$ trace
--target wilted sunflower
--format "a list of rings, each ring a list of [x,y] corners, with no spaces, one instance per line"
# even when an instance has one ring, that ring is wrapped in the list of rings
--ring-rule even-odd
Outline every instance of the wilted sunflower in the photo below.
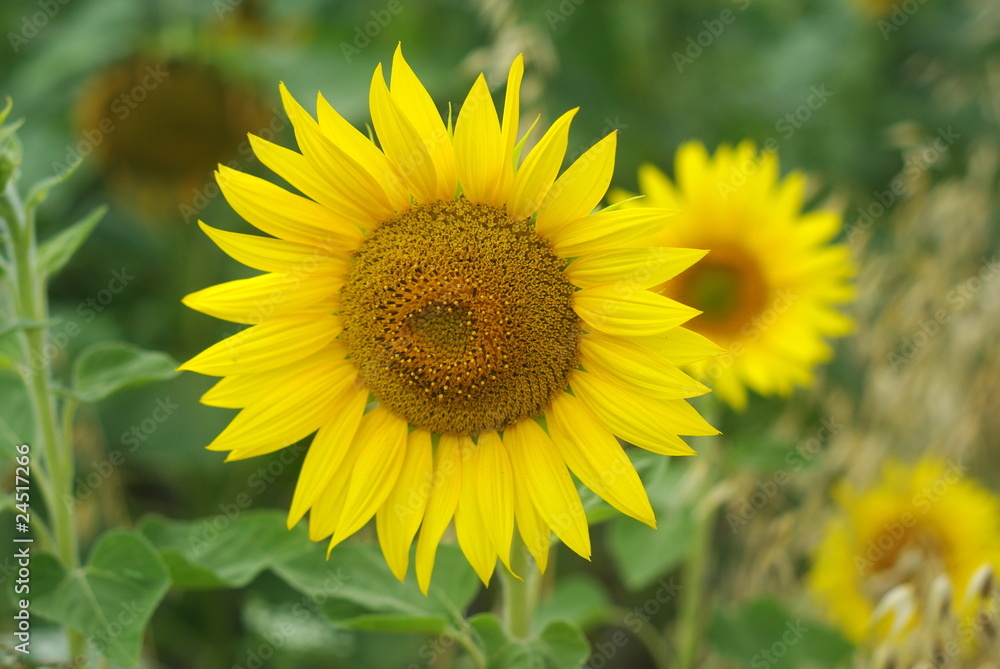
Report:
[[[709,249],[705,259],[670,282],[654,286],[653,290],[703,311],[689,326],[723,347],[728,353],[713,360],[691,366],[696,377],[709,380],[715,392],[737,410],[746,408],[748,387],[763,395],[789,395],[794,387],[808,385],[813,379],[813,367],[831,357],[831,350],[824,337],[845,335],[852,329],[851,321],[833,308],[852,299],[853,291],[848,281],[854,273],[847,246],[828,243],[840,232],[841,216],[831,211],[802,212],[806,177],[796,171],[779,181],[779,160],[773,152],[757,153],[753,144],[745,141],[734,149],[723,145],[711,158],[702,144],[693,142],[684,145],[677,151],[674,183],[650,164],[639,169],[639,185],[646,197],[621,202],[625,212],[649,206],[680,211],[652,240],[657,245]],[[632,194],[618,192],[611,195],[614,201],[627,200]]]
[[[614,435],[659,454],[692,454],[679,436],[716,433],[684,399],[708,391],[674,366],[718,354],[708,340],[679,326],[698,312],[649,290],[693,263],[701,252],[650,246],[644,240],[669,214],[659,209],[591,212],[605,194],[612,172],[616,140],[612,133],[585,152],[560,176],[573,110],[560,117],[518,165],[520,56],[510,69],[501,124],[483,75],[476,80],[451,129],[397,49],[389,89],[378,65],[369,91],[372,120],[380,147],[353,127],[319,95],[316,121],[281,87],[301,153],[252,137],[258,158],[304,194],[299,196],[257,177],[220,167],[217,180],[233,209],[271,238],[202,228],[230,256],[266,274],[204,289],[185,298],[188,307],[251,327],[207,349],[182,368],[224,378],[201,399],[206,404],[243,410],[209,447],[239,459],[270,453],[318,431],[305,459],[289,513],[289,527],[310,511],[309,533],[315,541],[332,536],[330,549],[376,517],[379,542],[395,575],[405,577],[411,543],[420,527],[416,553],[417,578],[426,592],[437,547],[453,516],[459,544],[483,581],[488,582],[498,557],[508,565],[514,523],[541,568],[546,564],[550,530],[584,558],[590,555],[588,525],[570,470],[617,509],[652,526],[655,520],[640,480]]]
[[[876,642],[922,624],[922,615],[938,616],[943,608],[946,615],[972,616],[1000,556],[1000,499],[965,476],[967,468],[958,463],[926,458],[914,466],[892,461],[885,466],[880,484],[860,493],[843,481],[833,492],[839,512],[828,524],[822,541],[817,547],[808,580],[810,588],[831,619],[853,640]]]

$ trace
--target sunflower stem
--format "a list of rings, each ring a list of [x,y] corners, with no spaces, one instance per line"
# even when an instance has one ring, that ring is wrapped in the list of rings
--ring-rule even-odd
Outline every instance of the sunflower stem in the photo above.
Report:
[[[9,178],[0,197],[0,210],[9,224],[10,255],[14,270],[14,315],[25,324],[20,333],[23,358],[20,370],[27,392],[35,427],[35,438],[42,455],[41,466],[34,468],[50,515],[55,552],[65,569],[72,570],[79,566],[77,535],[72,507],[66,501],[72,498],[73,456],[70,436],[60,430],[50,368],[44,352],[49,317],[45,277],[38,265],[37,240],[33,208],[24,206],[17,191],[14,178]],[[85,652],[85,638],[78,633],[68,630],[72,658],[76,661]]]
[[[512,636],[520,639],[527,638],[530,634],[541,581],[541,574],[528,557],[528,551],[518,533],[515,532],[511,550],[511,570],[523,578],[512,575],[505,570],[500,572],[503,583],[503,615],[506,628]]]
[[[682,583],[680,609],[677,629],[678,669],[691,669],[696,666],[699,657],[704,628],[707,593],[707,577],[710,564],[711,546],[716,517],[717,505],[712,503],[696,504],[694,511],[694,526],[692,542],[682,567]],[[695,485],[695,499],[708,501],[705,496],[713,486],[720,446],[716,437],[702,440],[698,461],[692,468],[692,473],[699,477]]]

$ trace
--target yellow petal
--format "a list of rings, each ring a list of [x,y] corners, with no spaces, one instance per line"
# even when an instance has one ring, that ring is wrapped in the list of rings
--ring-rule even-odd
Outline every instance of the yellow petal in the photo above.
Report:
[[[407,438],[407,421],[383,406],[379,406],[363,416],[354,440],[360,451],[353,467],[350,483],[334,536],[329,545],[328,552],[346,538],[358,531],[373,517],[390,493],[397,480],[405,459]]]
[[[316,434],[303,462],[291,504],[287,522],[289,529],[298,523],[330,481],[335,471],[343,462],[356,433],[367,403],[368,389],[360,384],[349,386],[336,402],[336,410],[325,425]]]
[[[206,405],[225,408],[242,408],[264,400],[271,396],[274,386],[294,377],[317,365],[341,361],[345,356],[345,347],[341,341],[335,339],[329,345],[309,356],[281,367],[258,373],[233,375],[223,378],[201,397],[200,401]]]
[[[536,232],[546,236],[556,231],[569,222],[585,217],[595,209],[607,191],[613,172],[616,147],[617,130],[605,137],[585,152],[557,179],[541,204],[535,223]]]
[[[383,150],[405,182],[413,196],[420,202],[430,202],[437,199],[438,188],[436,170],[433,159],[426,145],[406,115],[392,99],[384,80],[381,63],[376,68],[371,85],[369,100],[373,123]]]
[[[694,317],[701,312],[664,296],[647,290],[618,285],[605,284],[587,287],[573,294],[573,307],[577,314],[591,327],[598,331],[617,336],[650,336],[662,334]]]
[[[335,400],[357,377],[356,367],[347,360],[335,363],[318,365],[273,387],[271,395],[263,402],[249,406],[241,411],[223,432],[219,434],[207,448],[211,450],[233,451],[226,460],[236,460],[272,452],[306,437],[325,423],[330,412],[335,410]]]
[[[342,219],[329,209],[309,199],[293,194],[266,180],[220,165],[216,174],[220,188],[227,201],[240,216],[263,232],[282,239],[313,245],[336,244],[355,249],[363,240],[363,235],[357,227]]]
[[[595,333],[586,333],[579,341],[580,364],[588,371],[611,376],[623,382],[626,387],[650,397],[662,399],[678,399],[699,396],[709,392],[709,388],[681,371],[669,361],[637,344],[623,338]]]
[[[283,366],[301,359],[321,349],[340,333],[340,321],[337,317],[314,314],[295,314],[276,317],[242,331],[215,344],[177,368],[215,376],[256,373]]]
[[[511,215],[515,220],[526,218],[538,210],[553,184],[565,157],[570,125],[579,108],[564,113],[547,131],[525,159],[516,172],[509,207]]]
[[[408,118],[426,145],[437,169],[438,198],[446,200],[454,198],[457,185],[454,151],[449,133],[435,104],[423,85],[403,57],[401,45],[398,45],[393,57],[390,85],[390,93],[399,108],[407,110]]]
[[[630,460],[612,433],[606,429],[581,400],[567,393],[560,393],[552,403],[550,409],[546,412],[547,422],[552,439],[571,470],[589,488],[618,510],[655,528],[655,518],[642,483]]]
[[[267,237],[229,232],[213,228],[199,221],[199,226],[226,254],[244,265],[267,272],[283,273],[308,272],[312,271],[335,274],[344,274],[349,264],[350,250],[343,247],[313,245]]]
[[[393,211],[388,198],[377,180],[346,152],[329,139],[320,129],[318,124],[294,99],[282,84],[280,89],[285,109],[293,125],[296,138],[303,153],[314,166],[327,185],[326,198],[336,204],[330,207],[344,218],[365,229],[372,229],[379,223],[392,217]]]
[[[195,310],[221,319],[239,323],[256,324],[273,317],[297,311],[334,311],[337,299],[334,294],[338,287],[329,277],[319,274],[305,277],[295,274],[278,274],[270,273],[251,278],[232,281],[212,286],[188,295],[182,300],[185,305]]]
[[[454,134],[455,158],[457,175],[467,198],[474,203],[499,203],[497,197],[504,165],[504,153],[501,143],[500,127],[495,108],[484,76],[480,74],[460,110]]]
[[[479,487],[483,482],[479,481],[475,452],[477,447],[469,444],[472,455],[463,462],[461,489],[458,503],[454,515],[456,537],[462,551],[485,586],[489,586],[490,579],[495,568],[497,553],[487,526],[487,521],[480,507]]]
[[[574,260],[566,269],[566,276],[575,286],[584,287],[599,284],[621,284],[639,289],[650,288],[663,283],[690,267],[708,253],[703,250],[663,247],[646,247],[633,249],[618,249],[588,253]]]
[[[586,253],[610,249],[646,245],[639,242],[647,239],[667,225],[674,213],[652,208],[627,208],[623,209],[606,210],[577,219],[566,224],[548,236],[554,250],[563,257],[575,257]]]
[[[663,335],[652,337],[627,337],[632,341],[650,350],[677,365],[685,365],[715,357],[724,353],[724,349],[718,346],[705,337],[691,330],[681,327],[677,327],[669,330]]]
[[[326,485],[316,497],[309,511],[309,538],[313,541],[319,541],[331,536],[337,528],[337,522],[340,518],[350,481],[352,477],[354,464],[361,451],[353,440],[347,446],[347,451],[338,466],[334,468],[332,473]]]
[[[479,508],[485,530],[492,543],[494,555],[498,555],[505,566],[510,570],[510,553],[514,523],[513,472],[508,453],[498,434],[494,432],[484,432],[479,435],[473,458],[472,467],[478,499]]]
[[[503,161],[500,172],[500,181],[496,194],[497,202],[507,201],[514,179],[515,168],[514,159],[514,148],[516,144],[519,125],[520,88],[524,70],[523,55],[519,54],[513,61],[509,70],[505,98],[501,131],[501,145],[503,152]]]
[[[548,526],[565,544],[584,558],[589,559],[591,552],[588,523],[578,493],[561,456],[549,437],[534,420],[522,420],[504,430],[504,443],[508,448],[517,478],[525,481],[531,501]]]
[[[527,483],[516,476],[514,482],[514,510],[518,531],[526,547],[535,560],[540,572],[545,573],[551,541],[551,532],[531,501]]]
[[[654,452],[671,455],[692,455],[695,451],[678,437],[678,433],[717,434],[717,430],[708,426],[692,407],[682,400],[657,400],[632,392],[616,381],[585,372],[576,371],[571,375],[570,384],[575,395],[580,398],[603,424],[617,436],[635,445]],[[687,409],[679,409],[680,404]]]
[[[431,435],[426,429],[417,429],[410,434],[407,440],[406,453],[403,466],[396,484],[376,515],[378,539],[386,560],[394,574],[401,582],[405,577],[408,565],[410,548],[424,514],[433,479],[433,461]]]
[[[460,438],[454,435],[442,434],[434,458],[434,478],[416,549],[415,567],[419,586],[423,593],[427,594],[433,569],[437,547],[454,514],[458,502],[461,489],[463,460],[471,455],[471,441],[466,437]]]

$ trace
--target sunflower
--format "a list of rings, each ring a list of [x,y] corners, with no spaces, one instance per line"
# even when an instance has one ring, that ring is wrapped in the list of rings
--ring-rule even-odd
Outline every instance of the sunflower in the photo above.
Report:
[[[954,593],[952,609],[961,617],[971,617],[982,593],[982,575],[992,573],[1000,558],[1000,499],[965,476],[965,465],[927,458],[914,465],[892,462],[886,464],[879,484],[861,493],[842,481],[833,493],[839,511],[827,524],[821,543],[817,546],[808,579],[809,587],[830,618],[856,642],[878,641],[933,621],[921,619],[922,615],[933,618],[942,606],[949,608],[948,596],[942,599],[941,591]]]
[[[796,172],[779,181],[779,161],[773,152],[758,153],[749,141],[732,148],[724,145],[711,158],[702,144],[694,142],[681,146],[676,155],[676,185],[652,165],[641,166],[638,177],[643,199],[618,190],[611,195],[625,211],[649,207],[675,209],[681,213],[652,238],[656,245],[710,249],[706,258],[674,280],[655,286],[653,290],[704,312],[690,323],[690,328],[722,346],[728,353],[713,360],[695,364],[690,368],[698,379],[710,380],[717,395],[739,411],[747,406],[747,387],[763,395],[789,395],[795,387],[812,383],[814,366],[831,358],[831,349],[823,337],[842,336],[851,331],[852,322],[833,307],[850,300],[853,294],[849,281],[854,272],[847,247],[828,243],[841,231],[841,216],[831,211],[802,212],[806,178]]]
[[[648,245],[647,238],[670,214],[662,209],[593,211],[606,192],[613,169],[616,135],[603,137],[560,174],[575,109],[559,117],[521,161],[524,139],[517,141],[522,57],[510,67],[501,122],[482,74],[472,87],[451,129],[397,48],[388,88],[379,64],[370,87],[370,108],[379,146],[340,116],[320,95],[315,120],[281,86],[281,92],[301,153],[250,137],[257,157],[303,194],[293,194],[265,180],[219,166],[218,181],[227,200],[242,217],[272,238],[202,228],[227,254],[265,274],[210,287],[184,298],[190,308],[250,327],[202,352],[181,368],[223,377],[201,400],[208,405],[243,409],[208,448],[228,452],[231,460],[267,454],[316,432],[303,464],[288,518],[290,528],[308,512],[312,540],[330,539],[331,549],[375,517],[379,543],[394,574],[403,580],[416,534],[415,568],[420,587],[427,592],[438,545],[453,518],[458,544],[486,585],[499,558],[508,568],[514,525],[541,569],[545,567],[551,532],[586,559],[591,551],[587,520],[570,471],[618,510],[653,526],[655,520],[641,482],[615,435],[658,454],[693,454],[679,436],[717,433],[685,400],[709,390],[676,367],[718,354],[719,349],[703,337],[680,326],[699,312],[650,290],[694,263],[703,252]]]
[[[77,116],[84,139],[77,148],[82,157],[94,151],[104,177],[116,196],[154,217],[179,208],[185,219],[199,207],[210,171],[220,162],[235,159],[243,146],[249,152],[244,135],[246,127],[268,130],[270,111],[253,88],[227,79],[214,67],[189,57],[164,60],[136,56],[104,69],[88,83],[78,103]]]

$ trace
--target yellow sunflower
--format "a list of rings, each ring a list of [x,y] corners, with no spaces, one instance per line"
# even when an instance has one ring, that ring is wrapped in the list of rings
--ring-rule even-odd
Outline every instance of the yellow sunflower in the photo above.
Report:
[[[990,573],[1000,562],[1000,499],[965,476],[967,468],[959,463],[926,458],[914,466],[895,462],[886,464],[879,485],[860,493],[843,481],[835,488],[834,497],[839,510],[828,523],[821,543],[817,546],[808,579],[810,589],[832,620],[855,642],[883,640],[892,633],[916,629],[921,623],[921,614],[935,598],[936,581],[949,584],[944,592],[953,592],[954,610],[961,617],[975,613],[969,607],[978,604],[977,574]]]
[[[645,197],[633,199],[631,194],[619,191],[611,195],[627,211],[648,207],[673,209],[681,213],[652,238],[655,245],[708,249],[708,256],[676,279],[653,287],[657,292],[703,311],[689,326],[727,350],[725,355],[691,366],[696,377],[710,381],[715,392],[735,409],[745,409],[748,387],[763,395],[789,395],[795,387],[812,383],[814,366],[831,358],[831,349],[823,337],[842,336],[851,331],[852,322],[833,307],[853,298],[849,281],[854,272],[846,245],[829,244],[841,229],[841,216],[831,211],[802,212],[806,177],[796,172],[779,181],[779,162],[774,152],[758,153],[749,141],[735,147],[723,146],[711,158],[702,144],[694,142],[681,146],[676,155],[675,184],[651,164],[639,168],[639,186]]]
[[[709,340],[679,326],[699,312],[650,290],[697,261],[702,252],[649,246],[645,240],[669,215],[664,209],[593,211],[606,192],[613,169],[616,135],[602,138],[560,175],[574,109],[559,117],[524,158],[517,137],[522,58],[510,67],[501,122],[483,76],[479,75],[453,123],[446,121],[398,49],[388,88],[379,64],[370,87],[370,108],[378,145],[347,122],[319,95],[316,120],[280,88],[301,153],[250,137],[259,160],[303,194],[295,194],[257,177],[220,167],[217,179],[228,202],[247,221],[273,238],[202,228],[227,254],[265,274],[207,288],[184,298],[190,308],[250,327],[200,353],[181,368],[223,377],[201,400],[208,405],[243,409],[209,447],[237,460],[276,451],[315,432],[290,506],[289,527],[310,512],[309,531],[314,541],[331,537],[331,549],[375,517],[379,541],[391,570],[402,580],[417,530],[416,575],[426,593],[437,546],[453,518],[458,544],[487,585],[498,557],[508,568],[514,524],[541,568],[545,567],[551,532],[585,558],[591,551],[586,517],[570,472],[620,511],[652,525],[655,520],[640,480],[614,435],[659,454],[692,454],[679,436],[716,433],[685,400],[709,390],[676,367],[720,352]]]

